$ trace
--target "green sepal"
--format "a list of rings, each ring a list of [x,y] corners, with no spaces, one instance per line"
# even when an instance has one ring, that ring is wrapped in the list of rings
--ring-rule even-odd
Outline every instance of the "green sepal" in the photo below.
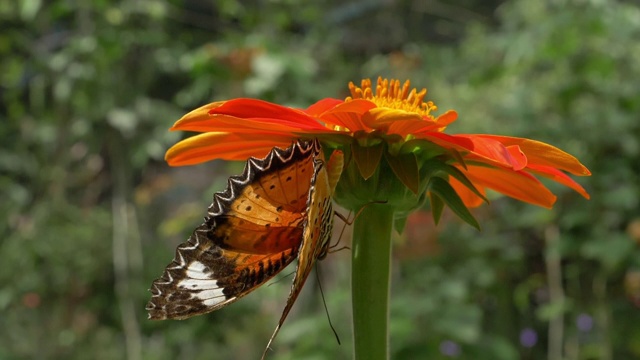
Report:
[[[420,185],[420,177],[416,155],[412,153],[393,155],[387,153],[385,156],[393,172],[404,185],[415,194],[418,194]]]
[[[454,149],[450,149],[448,153],[450,156],[466,170],[467,170],[467,167],[464,159],[460,152]]]
[[[374,174],[379,164],[383,154],[384,148],[384,143],[375,144],[368,146],[361,146],[356,142],[352,142],[351,148],[354,160],[363,179],[367,180]]]
[[[427,187],[429,192],[431,192],[438,196],[449,208],[465,222],[479,230],[480,230],[480,225],[470,212],[452,186],[445,180],[439,177],[432,177]]]
[[[452,165],[444,163],[440,161],[435,160],[427,162],[423,166],[427,172],[426,176],[431,177],[441,177],[446,180],[448,176],[450,176],[456,179],[484,201],[489,204],[489,201],[473,184],[464,174],[461,170]]]
[[[397,147],[390,146],[389,152],[395,155],[399,153],[401,154],[412,153],[419,154],[421,159],[429,159],[443,154],[448,153],[448,151],[437,145],[429,141],[422,139],[413,139],[401,142],[400,146],[396,148]]]
[[[396,214],[396,216],[394,219],[394,230],[400,235],[402,235],[405,229],[407,221],[408,221],[408,213],[404,213],[406,214],[400,215]]]
[[[430,206],[431,204],[431,210],[434,221],[434,222],[437,226],[439,222],[445,205],[441,198],[433,192],[429,192]]]

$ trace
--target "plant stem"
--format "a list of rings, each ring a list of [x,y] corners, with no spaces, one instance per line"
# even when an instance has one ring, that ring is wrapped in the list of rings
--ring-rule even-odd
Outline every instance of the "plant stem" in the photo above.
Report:
[[[352,266],[352,294],[354,341],[354,359],[380,360],[389,358],[388,333],[390,274],[391,238],[393,226],[393,207],[385,204],[368,204],[362,211],[355,221],[353,233]]]

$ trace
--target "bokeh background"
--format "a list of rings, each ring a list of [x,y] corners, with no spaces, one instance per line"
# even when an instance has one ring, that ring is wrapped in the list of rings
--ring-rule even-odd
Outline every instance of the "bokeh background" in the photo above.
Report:
[[[484,229],[479,232],[448,214],[436,228],[427,210],[415,213],[394,243],[391,339],[392,359],[639,359],[640,351],[640,10],[637,1],[589,0],[351,0],[217,0],[20,0],[0,0],[0,359],[256,359],[264,348],[284,305],[290,283],[289,276],[218,312],[184,321],[149,322],[146,318],[147,289],[174,256],[174,249],[200,223],[214,192],[225,189],[227,176],[241,172],[243,164],[216,161],[186,168],[169,168],[163,161],[164,150],[185,135],[166,131],[185,112],[210,101],[239,97],[254,97],[303,108],[323,97],[346,97],[348,81],[380,75],[411,80],[416,87],[426,87],[441,111],[454,108],[461,116],[447,131],[463,133],[481,132],[528,137],[551,143],[577,156],[595,175],[577,180],[592,194],[589,202],[567,189],[549,184],[559,197],[553,211],[493,195],[491,205],[474,210]],[[328,324],[315,276],[311,277],[275,343],[271,359],[351,359],[349,250],[333,254],[319,265],[328,311],[343,345],[338,345]],[[348,226],[341,240],[349,244]]]

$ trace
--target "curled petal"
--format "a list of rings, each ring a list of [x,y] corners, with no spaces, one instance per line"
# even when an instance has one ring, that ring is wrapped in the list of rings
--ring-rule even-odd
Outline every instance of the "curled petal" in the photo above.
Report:
[[[490,135],[474,135],[474,136],[498,141],[507,146],[518,145],[522,151],[526,154],[529,164],[535,164],[552,167],[569,172],[575,175],[582,176],[587,176],[591,175],[590,171],[573,156],[551,145],[538,141],[524,138]]]
[[[489,188],[519,200],[548,208],[552,207],[556,200],[556,196],[551,193],[544,185],[533,176],[522,171],[515,171],[503,168],[496,168],[481,166],[467,164],[467,170],[461,169],[471,182],[478,187],[482,187]]]
[[[275,146],[285,147],[290,146],[295,139],[295,137],[278,134],[269,134],[271,135],[244,133],[240,134],[217,132],[208,132],[191,137],[181,141],[169,149],[165,155],[165,160],[172,166],[190,165],[216,159],[231,160],[246,160],[249,156],[260,157],[265,156]]]
[[[501,143],[491,139],[487,139],[474,135],[449,135],[437,132],[422,133],[420,137],[433,142],[445,148],[454,149],[464,153],[467,152],[466,158],[482,162],[496,166],[501,166],[514,169],[520,167],[522,160],[517,160],[513,158],[509,150]]]
[[[511,158],[513,161],[513,169],[517,171],[521,170],[527,167],[528,161],[527,157],[521,149],[516,144],[511,146],[506,146],[507,150],[511,156]]]

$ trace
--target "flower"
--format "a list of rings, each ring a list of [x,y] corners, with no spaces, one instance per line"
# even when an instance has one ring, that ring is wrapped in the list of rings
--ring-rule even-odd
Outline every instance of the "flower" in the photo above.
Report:
[[[376,200],[376,194],[391,197],[389,191],[396,191],[398,186],[388,186],[382,191],[371,191],[367,184],[381,185],[380,176],[388,178],[391,171],[404,189],[414,194],[413,203],[405,208],[409,210],[422,200],[425,193],[429,194],[433,206],[438,204],[435,194],[459,215],[469,207],[480,205],[484,198],[485,189],[492,189],[515,199],[550,208],[557,198],[534,175],[542,176],[569,187],[588,199],[588,193],[564,172],[582,176],[590,175],[590,171],[573,156],[551,145],[531,139],[483,134],[445,134],[445,128],[456,120],[457,112],[450,110],[436,117],[432,113],[438,109],[431,101],[425,101],[426,89],[419,91],[410,88],[410,82],[378,78],[375,89],[369,79],[362,80],[360,87],[349,83],[351,95],[344,100],[325,98],[305,109],[295,109],[259,100],[242,98],[211,103],[190,112],[175,123],[171,130],[195,131],[203,133],[181,141],[167,151],[166,159],[170,165],[187,165],[215,159],[243,160],[250,156],[262,157],[274,146],[286,147],[298,139],[319,138],[326,149],[340,149],[352,157],[351,172],[347,168],[339,183],[345,183],[336,199],[361,205]]]

